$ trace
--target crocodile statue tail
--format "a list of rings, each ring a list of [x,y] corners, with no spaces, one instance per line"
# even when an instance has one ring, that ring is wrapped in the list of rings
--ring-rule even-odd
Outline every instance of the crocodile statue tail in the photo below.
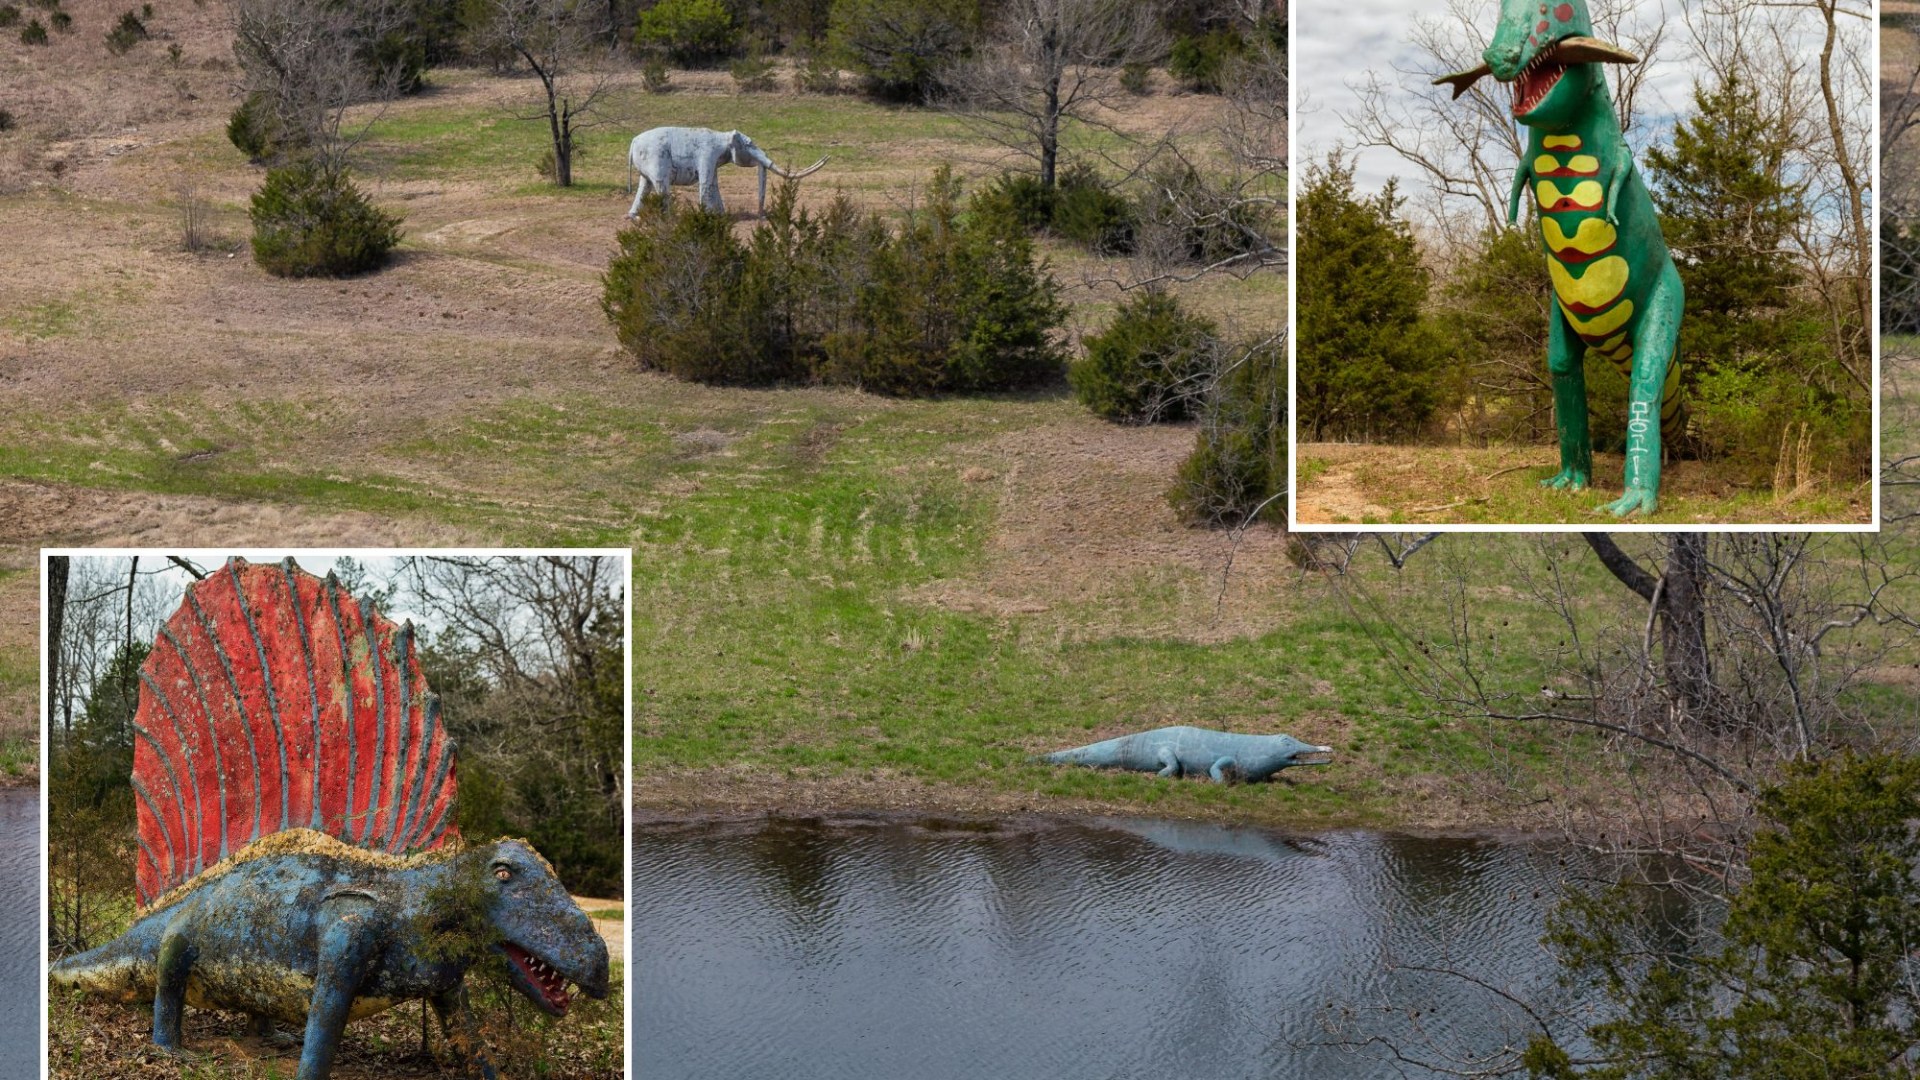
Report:
[[[141,671],[133,775],[138,827],[137,892],[142,906],[266,834],[306,827],[368,849],[399,853],[435,848],[459,836],[453,818],[455,749],[421,671],[410,623],[398,626],[346,592],[332,575],[319,579],[292,564],[250,564],[237,557],[190,587],[180,608],[164,624]]]

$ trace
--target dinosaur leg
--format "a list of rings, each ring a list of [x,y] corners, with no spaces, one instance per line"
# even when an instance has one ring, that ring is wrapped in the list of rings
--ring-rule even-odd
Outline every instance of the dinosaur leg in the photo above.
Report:
[[[1588,423],[1588,409],[1583,363],[1586,346],[1573,332],[1558,304],[1554,304],[1549,316],[1548,364],[1554,395],[1554,416],[1559,435],[1561,469],[1556,475],[1541,482],[1544,487],[1577,491],[1585,489],[1591,483],[1592,455]]]
[[[156,961],[156,980],[154,1004],[153,1039],[158,1047],[171,1052],[182,1051],[182,1025],[187,983],[196,952],[181,931],[169,928],[162,938]]]
[[[382,947],[385,934],[381,919],[374,911],[372,901],[362,896],[337,897],[325,902],[319,921],[323,928],[318,943],[314,982],[297,1080],[327,1080],[359,985]]]
[[[1161,777],[1178,777],[1181,773],[1178,758],[1170,747],[1163,746],[1157,751],[1156,760],[1163,767],[1155,774]]]
[[[1214,783],[1226,783],[1229,779],[1227,773],[1238,768],[1235,759],[1229,756],[1217,759],[1210,768],[1209,773]]]
[[[1677,347],[1677,339],[1684,303],[1683,287],[1676,269],[1668,264],[1650,292],[1647,307],[1635,331],[1629,383],[1625,494],[1605,508],[1615,517],[1625,517],[1638,511],[1650,516],[1656,511],[1661,465],[1661,420],[1663,393]]]
[[[290,1033],[280,1028],[273,1018],[264,1014],[251,1014],[249,1020],[249,1033],[276,1047],[288,1047],[297,1044],[298,1040]]]
[[[431,1003],[440,1022],[443,1032],[460,1057],[464,1070],[469,1076],[476,1073],[486,1080],[497,1080],[497,1074],[487,1055],[469,1006],[464,983],[431,999]]]

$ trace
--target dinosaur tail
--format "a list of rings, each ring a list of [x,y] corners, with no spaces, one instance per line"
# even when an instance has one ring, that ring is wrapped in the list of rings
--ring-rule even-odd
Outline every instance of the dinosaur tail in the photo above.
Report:
[[[457,834],[452,822],[454,748],[420,668],[411,625],[399,626],[345,592],[331,574],[323,580],[286,563],[253,565],[236,558],[191,586],[180,609],[162,626],[140,675],[133,776],[139,844],[135,882],[143,905],[254,840],[276,831],[306,827],[366,848],[397,852],[434,848]]]
[[[130,931],[90,951],[67,956],[55,961],[49,968],[49,982],[54,988],[79,989],[108,996],[135,999],[142,995],[151,996],[156,956],[148,935]]]

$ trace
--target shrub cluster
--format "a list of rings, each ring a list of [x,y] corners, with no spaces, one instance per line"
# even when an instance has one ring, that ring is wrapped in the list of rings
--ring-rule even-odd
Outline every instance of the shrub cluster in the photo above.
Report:
[[[46,28],[38,18],[34,16],[22,30],[19,36],[21,43],[28,45],[47,45],[49,40]]]
[[[271,98],[263,92],[257,91],[246,96],[230,116],[226,131],[230,143],[247,155],[250,163],[259,164],[270,162],[289,152],[303,148],[297,132],[287,132],[274,109]]]
[[[979,0],[834,0],[829,17],[828,43],[845,66],[860,76],[867,93],[887,101],[926,102],[937,93],[943,68],[967,54],[978,35],[982,20]]]
[[[1247,53],[1247,43],[1240,33],[1231,29],[1220,29],[1203,34],[1180,37],[1171,47],[1168,62],[1169,73],[1187,90],[1205,93],[1219,93],[1226,89],[1228,76],[1234,62]]]
[[[969,210],[1032,233],[1044,232],[1078,243],[1098,255],[1128,255],[1145,248],[1166,259],[1208,263],[1269,248],[1276,217],[1269,203],[1246,198],[1225,183],[1208,179],[1186,164],[1175,164],[1155,169],[1131,196],[1108,185],[1091,166],[1077,164],[1064,169],[1052,190],[1032,174],[1006,173],[974,195]]]
[[[936,173],[926,201],[896,232],[875,215],[859,213],[844,196],[818,216],[797,208],[795,185],[781,184],[764,220],[745,243],[735,237],[728,217],[686,205],[671,209],[655,201],[619,236],[620,249],[606,273],[603,305],[623,344],[645,368],[708,383],[763,385],[782,382],[826,382],[900,395],[1007,390],[1058,380],[1064,360],[1055,334],[1065,316],[1055,284],[1024,234],[957,213],[959,186],[944,168]]]
[[[342,170],[327,169],[309,160],[270,169],[261,190],[252,198],[251,215],[254,231],[252,246],[256,262],[271,274],[288,277],[345,276],[382,267],[401,234],[399,217],[374,207]]]
[[[1133,251],[1136,209],[1126,197],[1107,186],[1092,166],[1076,165],[1064,170],[1053,188],[1046,187],[1033,174],[1005,173],[973,196],[968,209],[974,214],[991,218],[1030,233],[1046,232],[1081,244],[1098,255],[1125,254]]]
[[[9,3],[0,5],[0,28],[9,28],[19,24],[21,16],[20,9],[16,5]]]
[[[1195,525],[1237,525],[1252,520],[1284,522],[1287,442],[1286,365],[1284,340],[1278,337],[1254,342],[1229,352],[1205,402],[1194,450],[1182,463],[1168,498],[1183,520]]]
[[[1070,366],[1067,379],[1077,398],[1093,412],[1109,420],[1128,423],[1184,420],[1197,411],[1217,364],[1219,343],[1218,328],[1211,320],[1184,311],[1172,294],[1147,290],[1126,301],[1105,330],[1084,340],[1084,355]]]
[[[681,66],[707,66],[731,56],[739,49],[740,36],[731,12],[720,0],[662,0],[657,5],[640,14],[634,36],[635,45],[644,52],[661,52]]]
[[[106,43],[108,50],[116,55],[122,55],[139,43],[149,39],[150,33],[142,18],[132,10],[124,11],[115,27],[106,36]]]

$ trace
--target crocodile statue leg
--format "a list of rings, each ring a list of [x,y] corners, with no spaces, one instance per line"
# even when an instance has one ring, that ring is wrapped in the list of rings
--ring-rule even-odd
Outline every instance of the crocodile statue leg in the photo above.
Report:
[[[328,1077],[360,983],[382,950],[386,935],[385,919],[376,901],[370,896],[351,894],[326,900],[318,919],[323,928],[318,945],[316,968],[297,1080],[324,1080]]]
[[[1574,491],[1584,490],[1591,483],[1592,457],[1584,367],[1585,345],[1572,331],[1556,303],[1549,314],[1548,362],[1554,397],[1554,417],[1559,436],[1561,467],[1556,475],[1541,482],[1544,487]]]
[[[1156,753],[1156,759],[1162,767],[1157,771],[1156,775],[1165,778],[1181,776],[1180,764],[1173,748],[1163,745]]]
[[[1650,516],[1656,511],[1660,478],[1663,399],[1671,367],[1676,358],[1677,340],[1684,303],[1684,290],[1677,271],[1670,263],[1663,268],[1648,298],[1647,310],[1635,332],[1629,390],[1628,435],[1625,471],[1626,494],[1604,508],[1617,518],[1640,512]]]
[[[1230,756],[1223,756],[1214,761],[1209,770],[1209,775],[1215,783],[1227,783],[1229,779],[1227,772],[1237,767],[1235,759]]]
[[[153,1037],[155,1044],[162,1049],[177,1054],[183,1050],[182,1024],[187,984],[196,953],[184,932],[176,926],[168,929],[162,938],[158,952],[155,974]]]
[[[431,1002],[444,1034],[460,1058],[464,1073],[469,1076],[479,1075],[483,1080],[497,1080],[497,1073],[485,1053],[468,1001],[464,986],[462,984],[432,998]]]

